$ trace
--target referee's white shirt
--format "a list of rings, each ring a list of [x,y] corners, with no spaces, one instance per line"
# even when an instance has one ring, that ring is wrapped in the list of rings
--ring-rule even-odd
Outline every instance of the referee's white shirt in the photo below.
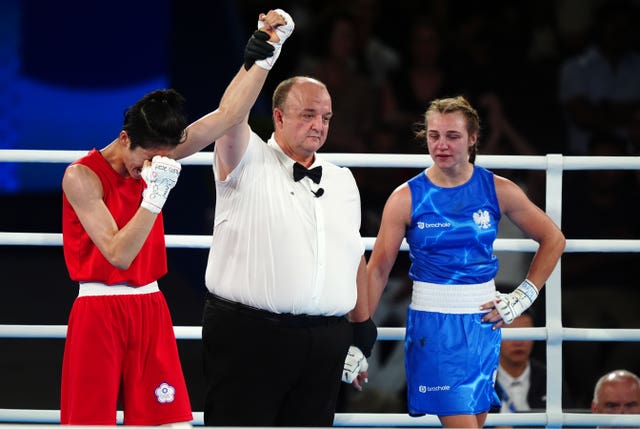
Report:
[[[316,315],[345,315],[355,306],[357,269],[365,248],[359,231],[361,219],[360,195],[351,171],[322,160],[321,154],[317,154],[312,168],[321,165],[323,172],[320,184],[316,185],[307,176],[296,183],[293,178],[293,160],[284,154],[272,136],[266,144],[252,131],[248,147],[240,163],[223,182],[216,179],[217,192],[213,235],[206,272],[206,284],[209,291],[224,298],[276,313],[286,313]],[[217,157],[214,150],[213,171],[218,178]],[[324,192],[319,198],[314,194],[320,187]]]

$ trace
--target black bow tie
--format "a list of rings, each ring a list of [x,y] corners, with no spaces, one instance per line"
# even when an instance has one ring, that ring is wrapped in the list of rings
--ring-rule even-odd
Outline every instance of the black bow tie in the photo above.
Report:
[[[314,183],[319,184],[321,179],[322,173],[322,166],[318,166],[314,168],[310,169],[305,168],[304,166],[296,162],[293,166],[293,177],[296,182],[302,179],[303,177],[308,176]]]

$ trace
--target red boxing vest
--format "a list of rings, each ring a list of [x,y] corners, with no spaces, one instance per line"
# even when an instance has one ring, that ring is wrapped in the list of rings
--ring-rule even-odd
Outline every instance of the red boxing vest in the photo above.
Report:
[[[120,270],[109,263],[88,235],[63,192],[62,211],[63,250],[67,268],[72,280],[80,282],[99,282],[107,284],[125,283],[132,286],[142,286],[157,280],[167,273],[167,261],[162,213],[158,215],[155,223],[141,250],[128,269]],[[98,150],[94,149],[73,163],[87,166],[99,177],[103,188],[103,199],[115,220],[118,228],[123,228],[135,214],[141,203],[144,181],[122,176],[115,171]]]

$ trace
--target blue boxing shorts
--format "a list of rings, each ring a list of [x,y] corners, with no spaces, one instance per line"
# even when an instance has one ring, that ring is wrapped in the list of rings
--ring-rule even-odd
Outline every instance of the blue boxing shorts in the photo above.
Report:
[[[451,314],[427,311],[421,311],[409,308],[405,341],[405,363],[409,414],[416,417],[425,414],[444,416],[467,414],[479,414],[501,405],[494,387],[499,361],[501,329],[492,330],[493,323],[481,322],[484,313],[464,314]]]

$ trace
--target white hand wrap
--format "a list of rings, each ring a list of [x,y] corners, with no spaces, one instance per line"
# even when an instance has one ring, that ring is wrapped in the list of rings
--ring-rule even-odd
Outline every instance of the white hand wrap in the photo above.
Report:
[[[360,373],[366,371],[368,368],[368,363],[364,355],[361,350],[357,347],[352,345],[349,349],[345,362],[343,371],[342,380],[344,382],[350,384],[355,380]]]
[[[175,160],[165,157],[156,155],[153,158],[150,166],[144,166],[140,174],[147,185],[142,194],[143,198],[141,206],[154,214],[158,214],[161,210],[168,196],[170,191],[175,185],[181,170],[181,165]]]
[[[271,70],[280,54],[281,48],[285,41],[292,33],[295,27],[294,22],[290,15],[281,9],[275,9],[275,11],[283,17],[287,24],[275,27],[275,32],[279,39],[277,42],[267,42],[274,46],[274,51],[272,56],[262,60],[255,61],[256,65],[266,70]],[[258,29],[261,29],[264,25],[263,21],[258,21]]]
[[[494,301],[495,308],[499,313],[505,324],[509,324],[513,322],[513,320],[522,314],[526,309],[530,307],[537,297],[539,292],[535,285],[526,278],[514,291],[508,294],[504,294],[497,292]]]

